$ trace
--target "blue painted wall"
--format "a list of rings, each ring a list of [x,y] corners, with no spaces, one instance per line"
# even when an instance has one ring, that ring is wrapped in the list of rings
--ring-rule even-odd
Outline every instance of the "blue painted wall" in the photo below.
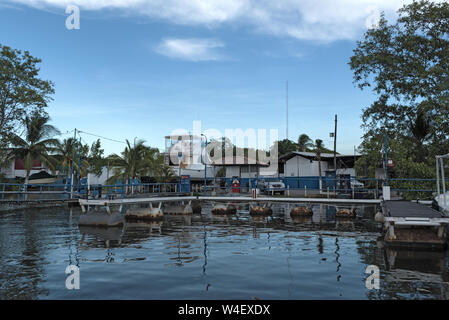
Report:
[[[308,189],[319,189],[319,176],[308,176],[306,177],[287,177],[276,179],[278,178],[261,178],[258,180],[273,181],[281,181],[287,186],[291,189],[304,189],[305,187]],[[334,188],[336,184],[333,177],[326,178],[328,177],[322,176],[323,185],[323,189],[329,188],[332,189]],[[257,179],[240,178],[239,180],[242,187],[247,187],[248,180],[251,180],[251,185],[254,187],[256,184]],[[233,179],[229,178],[225,178],[226,184],[230,187]]]

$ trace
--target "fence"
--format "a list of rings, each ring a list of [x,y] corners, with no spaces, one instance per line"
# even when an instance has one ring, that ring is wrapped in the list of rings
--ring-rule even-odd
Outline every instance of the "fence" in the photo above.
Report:
[[[238,184],[233,184],[231,179],[217,178],[207,180],[206,187],[203,181],[193,182],[189,193],[204,194],[251,194],[252,190],[256,188],[262,193],[272,196],[278,193],[288,196],[315,196],[326,197],[343,196],[355,198],[378,198],[382,193],[382,187],[387,181],[371,178],[344,178],[322,177],[322,186],[320,191],[318,177],[282,177],[280,178],[262,178],[240,179]],[[98,199],[105,198],[118,198],[152,196],[166,196],[172,194],[180,194],[180,188],[178,183],[154,183],[142,184],[138,183],[106,185],[91,185],[89,191],[85,185],[74,186],[71,191],[68,184],[36,185],[25,185],[9,183],[0,183],[0,201],[18,202],[25,201],[43,202],[48,201],[64,201],[74,198],[94,198]],[[436,190],[436,179],[395,178],[387,180],[391,190],[406,199],[432,199]],[[276,182],[281,182],[284,184],[276,187]]]
[[[74,198],[108,198],[150,195],[157,196],[169,193],[177,193],[178,187],[177,183],[122,184],[108,185],[94,185],[87,189],[87,185],[73,186],[72,191],[69,184],[53,184],[31,185],[7,183],[0,183],[0,201],[5,202],[21,202],[25,201],[32,202],[61,201],[65,201]]]
[[[256,188],[265,194],[272,195],[276,193],[281,193],[287,196],[326,196],[328,197],[337,195],[355,198],[378,198],[382,193],[382,188],[387,182],[392,192],[405,199],[432,199],[436,190],[436,179],[397,178],[385,180],[372,178],[360,178],[322,177],[321,190],[320,189],[319,177],[282,177],[278,178],[263,178],[239,179],[240,184],[237,186],[232,184],[232,179],[226,178],[208,179],[207,192],[224,193],[251,193],[251,189]],[[204,192],[204,186],[199,184],[192,188],[194,192]],[[284,187],[274,187],[275,182],[283,182]]]

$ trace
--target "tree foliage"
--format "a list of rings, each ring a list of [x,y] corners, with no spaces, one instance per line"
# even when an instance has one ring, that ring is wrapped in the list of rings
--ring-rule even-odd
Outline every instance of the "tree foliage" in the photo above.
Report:
[[[159,149],[146,146],[144,140],[135,140],[133,146],[127,139],[126,141],[127,145],[121,155],[113,154],[108,157],[111,166],[114,167],[113,176],[109,178],[108,183],[116,183],[119,179],[124,183],[135,178],[139,178],[143,176],[157,176],[158,167],[161,163],[161,158],[159,155]]]
[[[297,142],[298,150],[299,151],[304,151],[302,152],[310,151],[311,147],[312,149],[314,145],[310,137],[306,134],[301,134],[298,138],[298,144]]]
[[[104,153],[104,149],[101,148],[101,144],[100,139],[98,139],[94,142],[93,142],[90,148],[89,157],[88,155],[88,160],[90,164],[91,172],[98,176],[100,176],[102,172],[102,169],[105,164],[104,158],[103,157]]]
[[[49,118],[47,115],[42,115],[36,112],[29,116],[28,116],[23,120],[25,129],[25,133],[24,138],[18,135],[13,133],[10,135],[11,143],[14,146],[10,155],[19,159],[23,159],[26,172],[25,184],[28,183],[33,160],[38,160],[55,172],[56,168],[56,162],[52,155],[56,149],[59,141],[53,137],[60,133],[53,125],[48,124]]]
[[[366,31],[363,41],[359,41],[349,64],[354,73],[354,81],[360,89],[371,88],[377,99],[369,106],[363,109],[362,118],[364,131],[363,142],[359,150],[367,157],[360,159],[359,168],[363,164],[370,174],[381,162],[382,154],[383,132],[387,132],[390,148],[389,152],[396,162],[396,174],[402,173],[406,177],[416,173],[416,178],[426,175],[429,170],[413,169],[408,162],[415,162],[425,167],[433,160],[436,153],[449,153],[449,2],[413,1],[399,10],[399,19],[390,25],[383,14],[377,28]]]
[[[23,52],[0,44],[0,132],[1,142],[5,143],[10,134],[17,131],[17,129],[22,123],[23,119],[37,113],[41,114],[51,99],[51,95],[54,94],[54,85],[52,82],[40,79],[39,74],[40,70],[38,66],[41,60],[30,55],[28,51]]]

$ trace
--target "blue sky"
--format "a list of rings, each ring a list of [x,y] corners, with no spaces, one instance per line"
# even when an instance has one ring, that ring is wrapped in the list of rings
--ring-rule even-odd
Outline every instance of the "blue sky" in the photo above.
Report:
[[[220,2],[199,0],[185,1],[116,0],[110,1],[3,0],[0,4],[0,43],[17,49],[28,50],[34,55],[42,59],[41,76],[55,82],[56,95],[48,110],[54,124],[64,133],[75,128],[117,140],[143,138],[152,146],[164,148],[164,136],[181,127],[191,132],[193,120],[202,120],[202,129],[215,128],[223,132],[227,128],[279,129],[279,138],[285,138],[285,81],[289,81],[289,138],[295,141],[300,133],[306,133],[314,139],[323,139],[326,146],[331,147],[333,143],[328,133],[333,131],[334,115],[338,113],[339,123],[337,151],[353,154],[353,147],[359,144],[362,133],[360,116],[362,108],[374,101],[371,92],[362,92],[352,84],[352,72],[347,64],[358,39],[362,37],[371,19],[383,9],[390,18],[405,1],[365,0],[278,1],[276,6],[266,1],[254,2],[250,0]],[[66,30],[66,5],[72,3],[80,6],[81,26],[79,30]],[[122,151],[124,144],[102,140],[107,154]],[[90,144],[95,138],[85,134],[81,137]]]

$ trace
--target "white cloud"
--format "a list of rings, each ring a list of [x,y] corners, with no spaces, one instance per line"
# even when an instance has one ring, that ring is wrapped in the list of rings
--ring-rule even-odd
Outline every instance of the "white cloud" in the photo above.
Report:
[[[175,39],[171,38],[162,40],[160,44],[155,48],[155,51],[168,57],[181,59],[183,60],[196,61],[219,60],[223,58],[216,50],[216,48],[224,47],[223,43],[217,40],[211,39]]]
[[[83,10],[117,9],[133,14],[147,16],[154,19],[162,19],[174,24],[214,26],[230,24],[238,24],[239,27],[248,26],[260,32],[304,40],[314,40],[328,42],[344,39],[355,39],[366,28],[369,21],[375,21],[372,13],[384,11],[390,16],[404,4],[412,0],[191,0],[187,1],[183,0],[6,0],[11,2],[24,4],[39,8],[52,7],[64,8],[70,4],[78,5]]]

